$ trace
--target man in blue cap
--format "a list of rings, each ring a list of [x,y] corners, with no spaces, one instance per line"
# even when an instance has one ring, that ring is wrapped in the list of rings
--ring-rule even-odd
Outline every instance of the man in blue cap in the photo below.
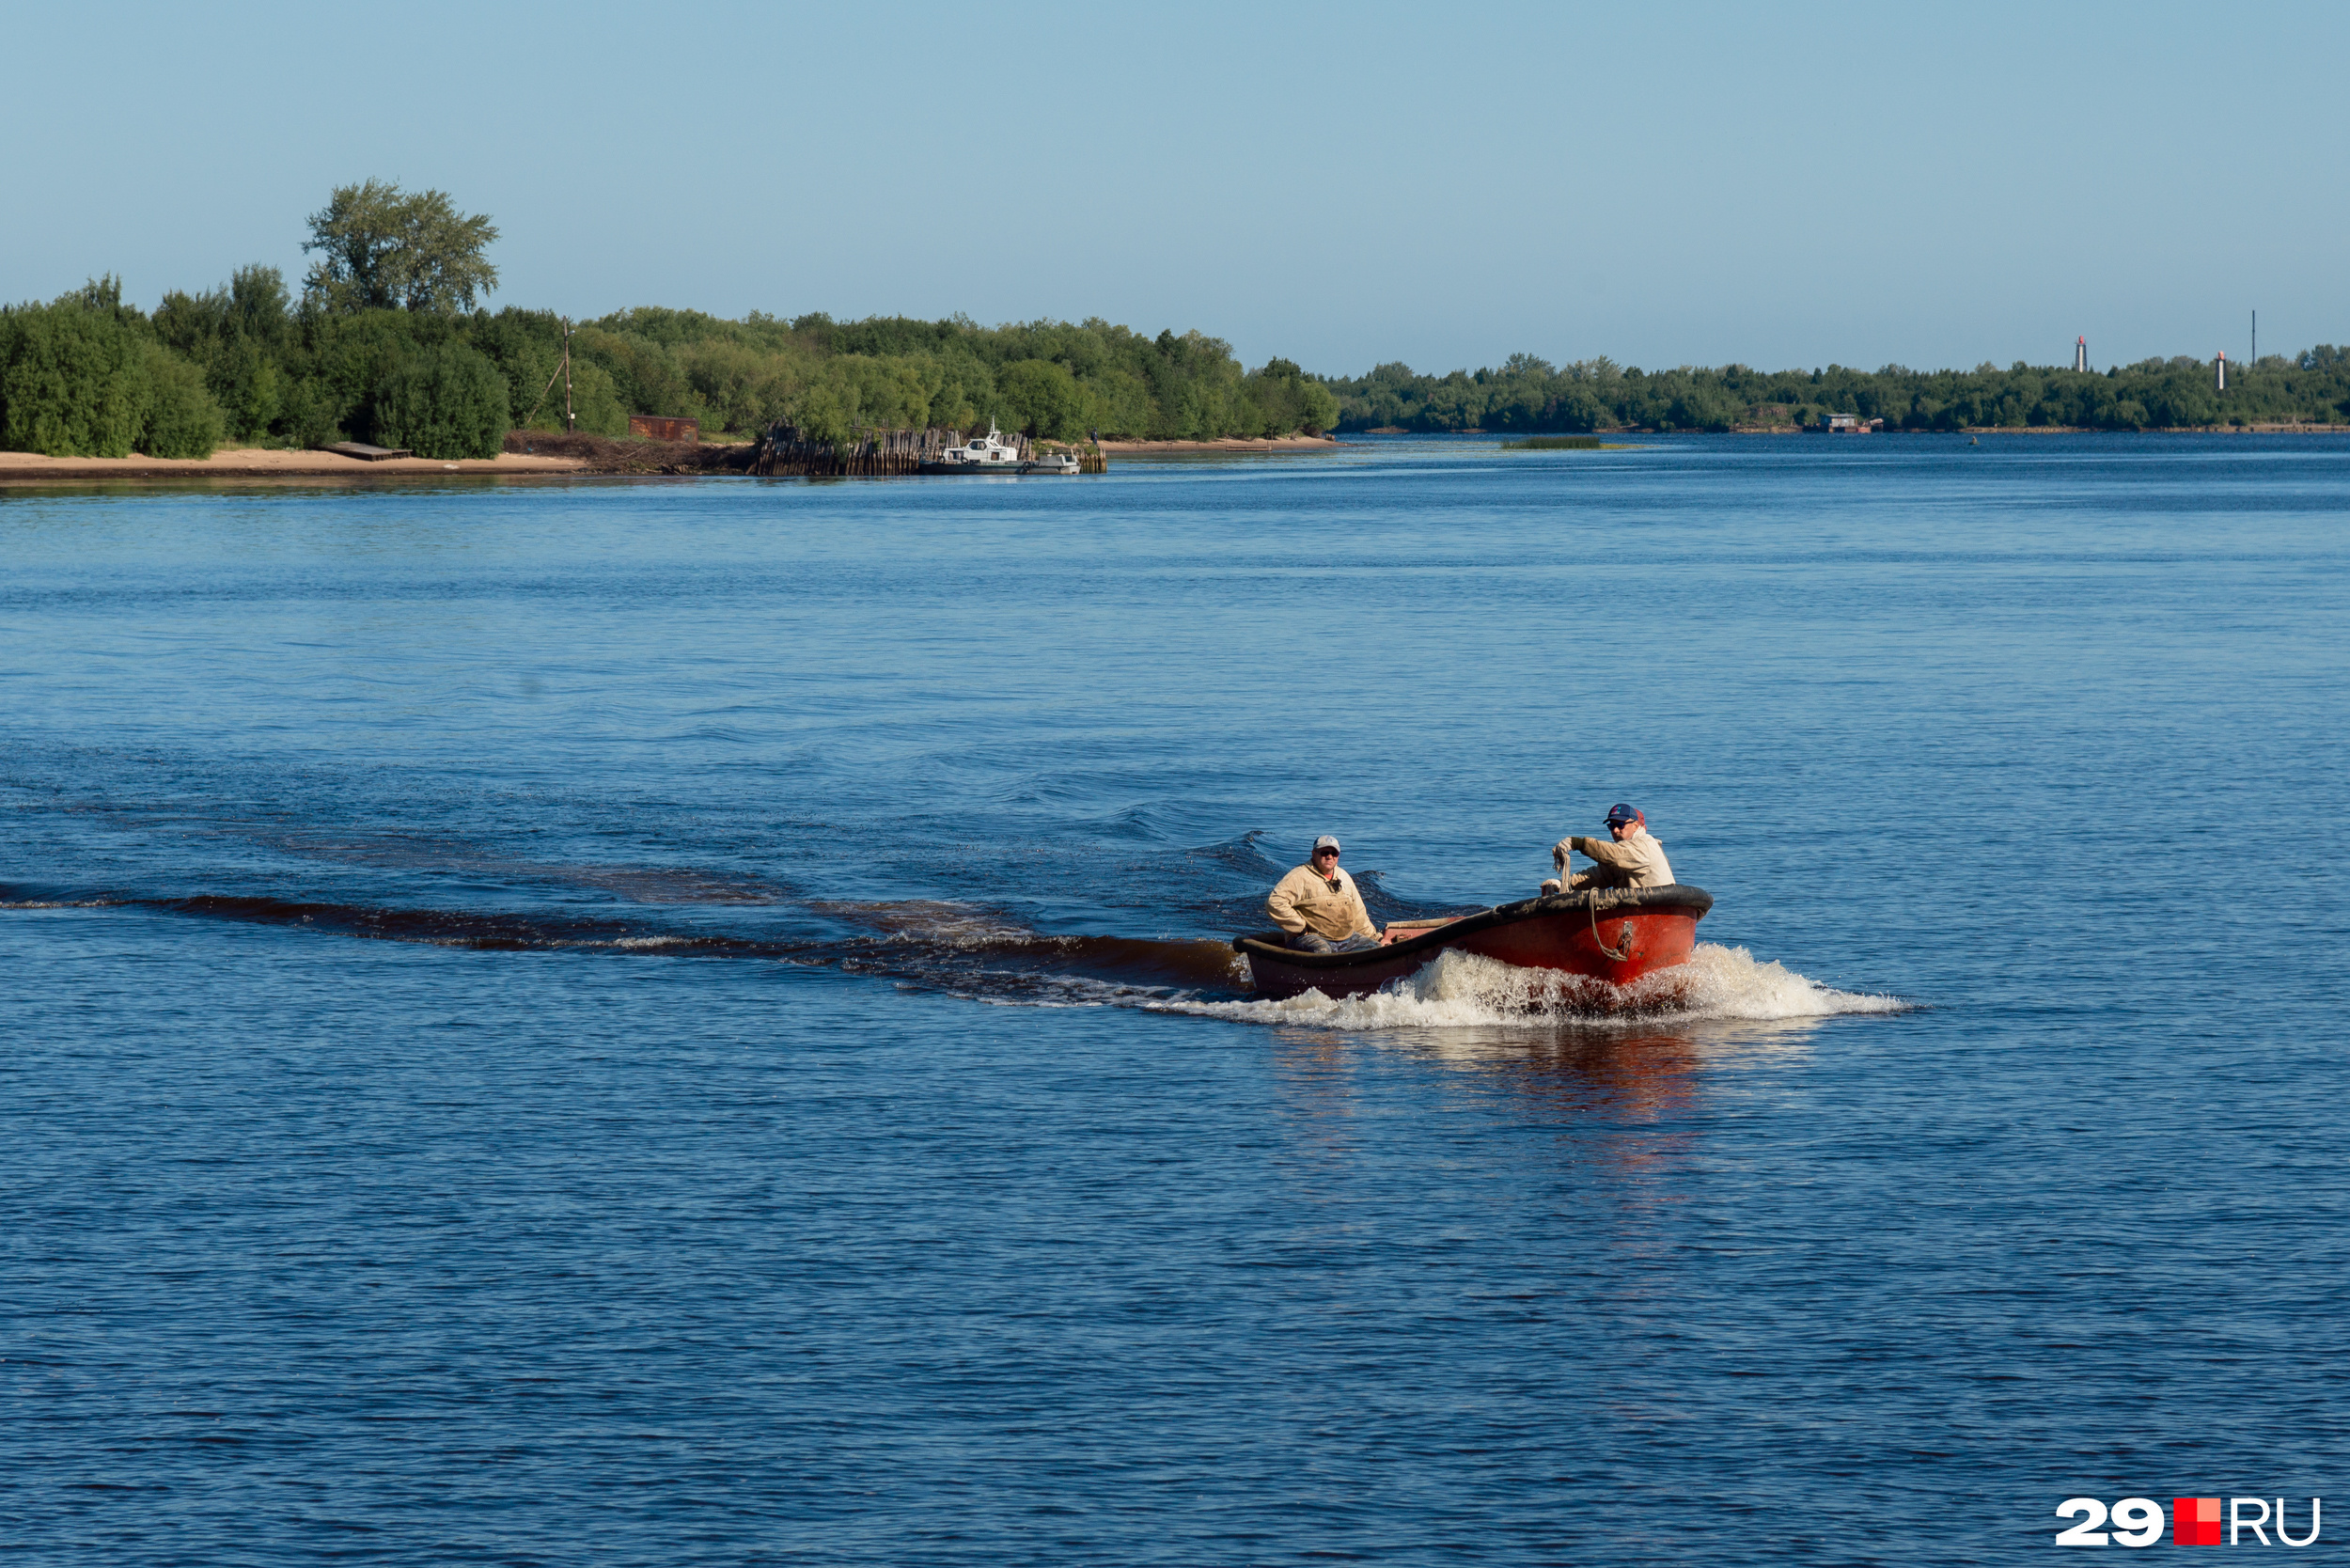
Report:
[[[1543,895],[1590,887],[1609,888],[1665,886],[1676,881],[1660,842],[1646,832],[1644,814],[1626,803],[1619,803],[1610,808],[1606,821],[1611,836],[1607,840],[1575,836],[1564,839],[1554,847],[1553,859],[1561,878],[1543,883]],[[1595,863],[1588,870],[1568,874],[1569,854],[1580,854]]]

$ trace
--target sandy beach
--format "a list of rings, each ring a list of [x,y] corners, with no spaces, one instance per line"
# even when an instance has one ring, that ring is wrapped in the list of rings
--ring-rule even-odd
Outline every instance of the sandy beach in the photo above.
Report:
[[[65,480],[230,478],[239,478],[365,479],[455,474],[510,477],[583,472],[588,465],[572,458],[506,453],[494,459],[445,462],[411,458],[368,462],[324,451],[225,447],[207,460],[153,459],[136,454],[124,458],[56,457],[12,451],[0,452],[0,483],[35,483]]]
[[[1104,439],[1099,444],[1101,450],[1109,455],[1141,456],[1192,453],[1241,453],[1333,449],[1340,445],[1335,436],[1296,436],[1254,440],[1233,438],[1203,441],[1121,441]]]

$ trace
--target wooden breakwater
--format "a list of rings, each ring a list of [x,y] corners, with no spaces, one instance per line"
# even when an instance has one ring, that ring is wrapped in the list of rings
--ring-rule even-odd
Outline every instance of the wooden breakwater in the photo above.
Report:
[[[773,424],[754,447],[748,472],[768,477],[881,477],[917,474],[921,463],[940,461],[947,447],[964,444],[958,431],[935,426],[919,430],[864,430],[843,442],[814,438],[788,422]],[[1105,473],[1106,458],[1096,444],[1076,447],[1081,473]],[[1032,461],[1038,453],[1026,435],[1016,434],[1001,438],[1014,448],[1019,462]]]
[[[947,447],[960,444],[956,431],[936,427],[918,430],[871,430],[855,432],[846,443],[813,437],[790,423],[777,422],[767,431],[755,448],[750,471],[756,475],[773,477],[876,477],[915,474],[922,462],[938,460]]]

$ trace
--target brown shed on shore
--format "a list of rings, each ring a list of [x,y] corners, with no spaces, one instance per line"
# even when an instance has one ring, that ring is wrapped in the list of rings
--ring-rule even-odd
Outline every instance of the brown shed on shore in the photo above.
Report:
[[[629,433],[664,441],[698,442],[698,420],[691,418],[634,415],[629,417]]]

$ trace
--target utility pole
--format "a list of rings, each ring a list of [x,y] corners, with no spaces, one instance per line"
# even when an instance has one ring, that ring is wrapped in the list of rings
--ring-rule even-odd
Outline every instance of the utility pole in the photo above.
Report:
[[[563,321],[564,351],[563,355],[563,371],[566,393],[566,432],[575,431],[575,426],[572,402],[572,387],[571,368],[571,339],[574,329],[567,317]]]
[[[2248,368],[2257,368],[2257,309],[2251,310],[2251,337],[2250,340],[2251,357],[2248,363]]]

